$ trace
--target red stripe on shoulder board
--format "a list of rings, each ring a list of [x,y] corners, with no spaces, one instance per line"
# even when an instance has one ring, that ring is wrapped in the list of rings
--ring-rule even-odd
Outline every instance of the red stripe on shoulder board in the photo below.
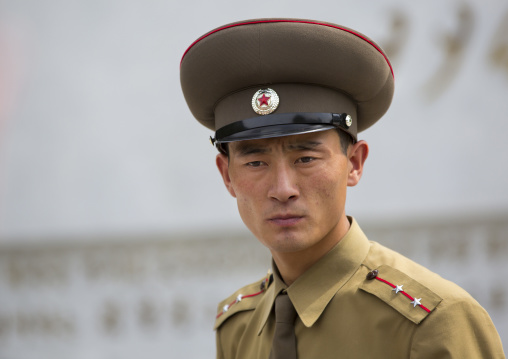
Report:
[[[225,306],[225,307],[218,315],[217,313],[216,319],[223,315],[226,312],[235,304],[246,298],[254,297],[264,292],[266,290],[264,290],[259,291],[259,292],[248,295],[242,296],[241,294],[231,303]]]
[[[374,279],[376,279],[388,285],[393,288],[396,288],[396,285],[393,284],[384,279],[383,279],[378,276]],[[406,292],[402,290],[402,291],[399,292],[403,294],[412,301],[413,301],[416,299],[414,298]],[[427,312],[430,313],[431,311],[426,307],[421,304],[418,304],[418,306]]]
[[[368,43],[376,49],[385,59],[390,69],[393,78],[394,75],[392,66],[386,55],[383,52],[377,45],[365,37],[360,34],[353,31],[353,30],[329,24],[309,21],[297,20],[288,20],[280,19],[278,20],[263,20],[247,22],[228,25],[214,30],[202,36],[193,42],[187,49],[184,53],[180,63],[180,67],[184,58],[190,49],[196,44],[200,41],[209,36],[213,34],[222,30],[234,27],[253,24],[264,23],[288,22],[293,23],[303,23],[316,25],[325,26],[338,29],[352,34],[360,38]]]

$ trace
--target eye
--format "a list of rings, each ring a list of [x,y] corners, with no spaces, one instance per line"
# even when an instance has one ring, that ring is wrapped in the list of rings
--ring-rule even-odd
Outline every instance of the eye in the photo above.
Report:
[[[298,159],[297,159],[295,163],[309,163],[316,159],[313,157],[305,156],[307,157],[302,157]]]
[[[252,161],[247,163],[246,162],[246,166],[251,167],[259,167],[265,164],[264,163],[263,161]]]

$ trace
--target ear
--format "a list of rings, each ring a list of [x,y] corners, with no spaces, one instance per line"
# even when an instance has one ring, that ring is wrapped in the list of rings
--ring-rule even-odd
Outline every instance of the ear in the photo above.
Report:
[[[348,153],[348,157],[349,165],[348,167],[349,171],[348,176],[347,185],[351,187],[357,185],[361,178],[363,173],[363,167],[366,160],[368,156],[369,150],[368,143],[362,140],[356,143],[349,148]]]
[[[222,177],[227,190],[231,195],[232,196],[236,198],[236,195],[233,188],[229,174],[229,161],[227,156],[223,154],[218,154],[216,157],[216,164],[219,171]]]

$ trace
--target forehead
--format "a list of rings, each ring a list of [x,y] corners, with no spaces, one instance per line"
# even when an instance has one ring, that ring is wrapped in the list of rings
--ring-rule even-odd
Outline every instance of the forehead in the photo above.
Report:
[[[238,141],[229,143],[229,150],[231,154],[239,154],[237,155],[248,154],[254,152],[268,152],[276,148],[281,148],[288,151],[293,150],[301,150],[312,149],[322,147],[328,147],[340,149],[340,139],[335,129],[331,129],[329,130],[303,134],[279,137],[253,140]]]

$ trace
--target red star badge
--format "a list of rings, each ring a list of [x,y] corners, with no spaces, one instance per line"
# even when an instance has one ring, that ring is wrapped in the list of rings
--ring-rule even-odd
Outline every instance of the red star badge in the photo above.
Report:
[[[270,100],[270,97],[267,97],[264,92],[260,98],[258,98],[259,104],[259,106],[262,106],[263,104],[267,106],[269,106],[268,104],[268,100]]]
[[[277,109],[280,100],[278,94],[274,90],[269,88],[261,89],[255,92],[251,100],[251,104],[254,111],[255,112],[260,115],[265,115],[269,114],[273,112]]]

